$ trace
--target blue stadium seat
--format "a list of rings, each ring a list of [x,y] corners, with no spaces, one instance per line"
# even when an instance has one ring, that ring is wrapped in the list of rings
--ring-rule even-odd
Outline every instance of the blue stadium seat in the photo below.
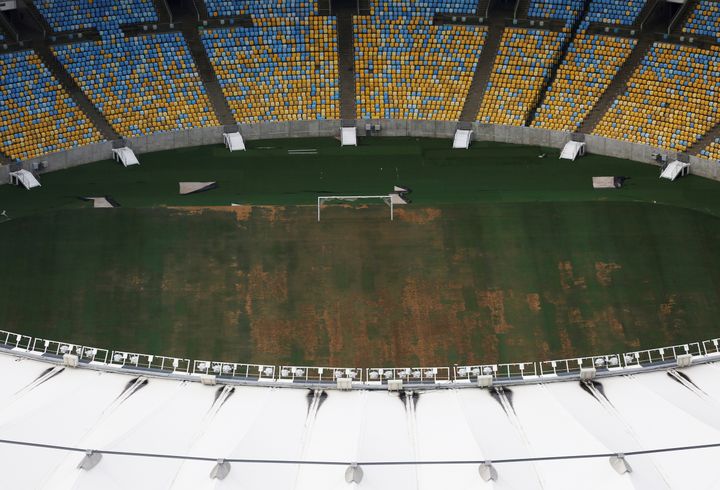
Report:
[[[129,38],[120,38],[110,41],[88,42],[54,47],[56,55],[82,89],[118,132],[125,136],[137,136],[157,132],[219,125],[217,118],[212,110],[203,85],[182,35],[178,33],[163,33]]]
[[[99,132],[32,50],[0,54],[0,152],[16,160],[25,160],[43,155],[102,140]]]
[[[34,0],[36,6],[54,30],[60,32],[87,29],[95,27],[102,31],[116,31],[121,24],[158,22],[158,18],[152,0]]]

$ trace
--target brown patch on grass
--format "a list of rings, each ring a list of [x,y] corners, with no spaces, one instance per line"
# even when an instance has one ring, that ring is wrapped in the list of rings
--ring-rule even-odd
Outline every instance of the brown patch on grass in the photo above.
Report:
[[[252,296],[255,300],[266,300],[285,301],[288,297],[287,270],[282,270],[269,272],[264,270],[261,265],[255,265],[248,273],[248,296]]]
[[[604,286],[609,286],[612,282],[612,273],[617,270],[621,269],[621,265],[612,262],[608,263],[604,262],[596,262],[595,264],[596,278],[599,283]]]
[[[288,320],[264,315],[258,315],[252,318],[250,333],[256,360],[268,359],[261,362],[275,362],[272,360],[289,356],[291,343],[287,340],[287,334],[293,331],[293,327]],[[307,346],[311,348],[315,339],[310,338],[304,339]]]
[[[673,314],[674,308],[676,304],[676,295],[671,293],[668,297],[666,302],[660,305],[660,314],[663,319],[668,317]]]
[[[394,212],[396,217],[404,221],[415,224],[428,224],[440,218],[442,214],[441,209],[431,208],[410,209],[402,208],[395,208]]]
[[[478,304],[482,307],[488,308],[490,312],[490,320],[493,328],[496,334],[505,333],[512,329],[512,325],[508,323],[505,317],[505,293],[501,290],[490,290],[486,291],[481,291],[477,293],[478,300]]]
[[[572,263],[569,261],[562,261],[558,263],[558,269],[560,273],[560,277],[562,288],[566,290],[570,289],[574,287],[578,287],[582,289],[586,289],[586,282],[584,276],[575,277]]]
[[[560,353],[562,357],[567,358],[572,357],[576,353],[569,335],[567,331],[564,327],[558,327],[557,334],[560,341],[561,349]]]
[[[251,217],[254,209],[263,212],[263,216],[266,216],[269,221],[279,221],[285,208],[284,206],[262,205],[239,205],[237,206],[177,206],[169,207],[169,209],[180,211],[189,215],[200,215],[206,212],[216,212],[231,213],[235,215],[237,221],[248,221]]]
[[[538,293],[531,293],[526,295],[526,299],[529,309],[534,312],[538,312],[542,310],[540,296]]]
[[[615,310],[612,306],[608,306],[603,312],[605,316],[609,330],[613,337],[617,339],[625,339],[625,331],[624,326],[615,314]]]

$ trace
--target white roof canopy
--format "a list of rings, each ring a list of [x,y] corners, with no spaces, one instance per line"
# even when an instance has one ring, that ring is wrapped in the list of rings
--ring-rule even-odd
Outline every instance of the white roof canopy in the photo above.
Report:
[[[266,489],[270,488],[322,490],[351,488],[345,478],[354,478],[358,489],[485,488],[479,465],[487,460],[498,475],[495,489],[670,489],[717,488],[714,465],[720,455],[720,447],[639,455],[633,451],[720,443],[720,372],[714,363],[684,368],[682,376],[662,371],[600,379],[595,385],[581,385],[578,381],[515,386],[502,392],[477,388],[418,391],[411,395],[367,390],[310,392],[306,389],[235,386],[209,386],[177,380],[63,367],[0,353],[0,439],[83,449],[76,451],[0,443],[3,488],[73,489],[124,488],[181,489],[189,488]],[[619,474],[610,463],[610,455],[622,452],[633,473]],[[600,455],[596,457],[548,460],[543,457]],[[193,456],[204,460],[161,458],[154,455]],[[405,462],[410,464],[371,465],[367,462]],[[110,454],[106,451],[144,453],[140,455]],[[341,464],[301,464],[297,462],[337,462]],[[531,461],[503,462],[520,458],[537,458]],[[267,460],[250,464],[239,459]],[[418,464],[414,462],[447,462],[443,464]],[[361,471],[349,470],[357,462]]]

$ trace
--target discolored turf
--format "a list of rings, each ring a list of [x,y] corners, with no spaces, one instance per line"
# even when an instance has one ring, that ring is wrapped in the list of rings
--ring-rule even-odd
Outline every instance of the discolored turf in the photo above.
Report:
[[[141,168],[124,169],[108,161],[42,176],[43,189],[31,192],[0,186],[0,207],[13,219],[0,223],[0,254],[5,258],[0,274],[0,328],[37,336],[123,350],[232,361],[326,365],[422,365],[546,359],[646,348],[717,336],[720,224],[720,184],[693,176],[674,183],[659,181],[656,167],[597,156],[570,163],[557,161],[557,150],[475,143],[470,151],[450,151],[448,141],[379,139],[341,150],[332,139],[253,142],[248,153],[232,154],[215,147],[143,155]],[[386,206],[327,207],[318,225],[313,202],[320,193],[387,193],[396,182],[413,187],[414,203],[389,220]],[[623,190],[593,191],[589,182],[592,175],[624,175],[632,177]],[[176,195],[178,180],[219,181],[218,190],[190,196]],[[113,210],[93,210],[78,195],[110,195],[124,206]],[[288,156],[288,148],[319,148],[316,156]],[[226,208],[230,202],[245,203],[242,207]]]

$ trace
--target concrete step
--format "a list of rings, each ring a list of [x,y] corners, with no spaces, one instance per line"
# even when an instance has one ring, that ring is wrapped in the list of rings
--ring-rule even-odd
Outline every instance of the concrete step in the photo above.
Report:
[[[478,16],[487,19],[489,15],[489,11],[491,0],[478,0],[478,3],[476,13]]]
[[[543,83],[542,87],[535,102],[535,106],[529,114],[525,122],[525,126],[530,126],[538,109],[544,100],[550,86],[557,76],[557,72],[567,56],[568,50],[570,46],[575,40],[580,23],[587,17],[589,11],[591,0],[585,0],[582,11],[572,26],[571,34],[562,43],[557,57],[554,61],[550,73]]]
[[[72,98],[78,106],[89,118],[100,132],[105,139],[109,141],[115,140],[121,137],[110,124],[105,117],[95,106],[80,88],[72,77],[52,52],[49,46],[44,41],[37,41],[33,43],[33,48],[44,64],[55,77]]]
[[[19,40],[19,34],[14,28],[4,12],[0,12],[0,32],[4,37],[4,42],[10,42]]]
[[[692,13],[695,9],[699,2],[699,0],[687,0],[682,6],[673,19],[670,26],[669,26],[668,30],[671,35],[682,35],[682,28],[686,23]]]
[[[339,11],[336,16],[337,22],[338,65],[339,77],[340,99],[340,118],[346,120],[357,119],[355,81],[354,53],[353,20],[352,11]]]
[[[490,77],[504,28],[503,23],[498,22],[489,24],[489,29],[485,44],[483,46],[463,108],[460,118],[461,121],[470,122],[476,121],[486,87]]]
[[[644,27],[644,23],[652,17],[652,14],[655,9],[660,1],[661,0],[648,0],[643,8],[638,15],[634,24],[634,27],[640,28]]]
[[[530,5],[530,0],[519,0],[516,7],[514,14],[514,18],[524,19],[528,18],[529,7]]]
[[[192,8],[193,16],[198,20],[204,20],[209,18],[209,14],[204,0],[191,0],[192,4]]]
[[[609,109],[616,98],[624,93],[628,82],[638,66],[644,58],[653,42],[652,36],[641,36],[631,54],[622,66],[595,106],[589,113],[580,127],[578,131],[588,134],[592,132],[608,109]]]
[[[184,23],[180,29],[185,39],[207,94],[212,107],[219,121],[223,125],[232,125],[237,123],[221,89],[218,79],[205,50],[202,44],[197,26],[193,23]]]
[[[40,29],[44,30],[44,36],[46,37],[52,34],[53,30],[45,18],[36,7],[33,2],[23,2],[23,8],[28,12]]]
[[[153,1],[158,17],[160,23],[169,23],[172,21],[169,6],[166,2],[166,0],[153,0]]]

